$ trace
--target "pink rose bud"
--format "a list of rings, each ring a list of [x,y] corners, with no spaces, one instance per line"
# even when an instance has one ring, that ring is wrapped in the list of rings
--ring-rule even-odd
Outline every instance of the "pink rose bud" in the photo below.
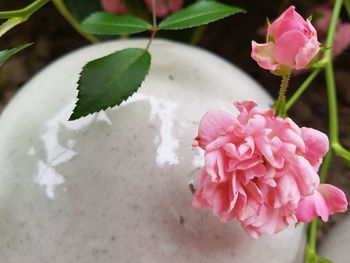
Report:
[[[268,26],[267,33],[267,43],[261,44],[252,41],[252,50],[251,55],[254,60],[256,60],[260,67],[271,71],[277,74],[282,74],[293,69],[299,70],[308,67],[315,57],[320,49],[320,45],[317,38],[317,33],[315,29],[312,25],[309,20],[305,20],[295,11],[295,7],[291,6],[278,18],[270,25]]]
[[[212,110],[207,112],[200,122],[198,135],[195,139],[193,146],[202,148],[205,152],[205,166],[201,169],[197,183],[197,189],[192,206],[196,208],[211,208],[214,215],[224,222],[232,220],[237,220],[247,233],[253,238],[258,238],[263,234],[274,234],[297,222],[308,222],[319,215],[325,222],[332,213],[346,211],[348,203],[344,193],[339,189],[333,186],[325,184],[319,184],[319,177],[317,172],[324,156],[328,150],[329,142],[326,134],[311,128],[301,128],[289,118],[284,119],[275,115],[273,110],[260,108],[253,102],[243,102],[234,104],[240,113],[236,116],[223,110]]]
[[[164,17],[180,9],[181,8],[183,4],[183,0],[155,0],[156,2],[156,16],[159,17]],[[152,0],[145,0],[145,1],[150,12],[152,12]]]
[[[125,1],[126,0],[100,0],[101,5],[104,11],[105,11],[112,14],[123,14],[127,12],[127,7]]]

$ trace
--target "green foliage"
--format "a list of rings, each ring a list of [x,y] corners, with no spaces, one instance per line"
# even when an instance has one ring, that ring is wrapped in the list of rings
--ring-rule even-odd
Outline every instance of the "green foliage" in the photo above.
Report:
[[[350,17],[350,0],[344,0],[344,2],[343,2],[348,16]]]
[[[102,11],[100,0],[64,0],[65,5],[71,14],[80,22],[85,18],[91,14],[97,11]]]
[[[95,34],[106,35],[119,35],[132,34],[141,32],[152,29],[152,25],[145,21],[139,18],[131,16],[117,16],[113,15],[103,12],[98,12],[91,15],[83,21],[81,26],[83,30],[89,33]]]
[[[106,109],[120,104],[135,92],[136,92],[149,71],[151,60],[151,56],[147,50],[136,48],[122,50],[102,58],[89,62],[83,69],[78,85],[78,101],[72,115],[69,120],[74,120],[87,115],[91,113]],[[236,7],[229,6],[212,1],[199,1],[177,12],[165,19],[159,25],[158,30],[164,29],[168,30],[185,29],[206,24],[240,12],[244,12],[244,10]],[[83,21],[81,26],[84,31],[94,34],[107,35],[121,35],[138,33],[149,30],[153,31],[152,25],[143,19],[132,16],[117,16],[102,12],[98,12],[91,15]],[[72,0],[64,0],[67,2],[73,3]]]
[[[129,48],[114,53],[87,63],[83,69],[78,84],[78,100],[75,108],[69,120],[74,120],[92,113],[112,107],[120,104],[130,96],[138,89],[148,73],[151,61],[151,57],[148,51],[138,48]]]
[[[7,50],[0,51],[0,67],[11,57],[17,53],[21,51],[27,47],[31,46],[32,44],[33,43],[22,44],[21,46],[10,49],[5,49]]]
[[[159,29],[173,30],[184,29],[198,26],[210,23],[226,17],[237,13],[244,12],[244,10],[240,8],[226,5],[212,1],[201,1],[185,8],[179,11],[164,19],[159,25]]]

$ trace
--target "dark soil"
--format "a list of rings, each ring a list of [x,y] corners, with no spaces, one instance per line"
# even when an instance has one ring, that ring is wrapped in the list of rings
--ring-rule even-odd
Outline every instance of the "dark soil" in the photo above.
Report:
[[[14,57],[4,66],[0,68],[0,112],[20,87],[38,71],[57,58],[75,49],[88,44],[88,42],[75,32],[50,3],[37,13],[26,23],[19,26],[0,39],[0,50],[33,41],[35,44]],[[199,45],[238,65],[266,88],[271,95],[276,97],[278,90],[280,79],[259,67],[250,57],[250,43],[252,39],[262,42],[264,38],[257,34],[257,28],[265,23],[266,15],[274,19],[287,5],[287,1],[281,1],[278,6],[275,0],[267,1],[258,1],[234,1],[238,5],[246,8],[249,12],[244,15],[238,15],[213,24],[208,27],[204,36]],[[301,126],[312,127],[328,133],[328,113],[326,92],[324,76],[321,74],[290,111],[289,115]],[[350,48],[335,61],[336,75],[338,94],[340,133],[341,142],[350,149]],[[350,168],[340,158],[334,157],[329,175],[328,181],[344,190],[350,199]],[[25,6],[29,1],[20,0],[16,1],[10,0],[0,0],[0,11]],[[325,233],[337,222],[343,218],[344,214],[332,216],[329,224],[322,224],[319,236],[321,240]],[[292,79],[290,93],[294,91],[307,75],[300,74]],[[307,1],[288,1],[298,6],[298,10],[305,10]]]

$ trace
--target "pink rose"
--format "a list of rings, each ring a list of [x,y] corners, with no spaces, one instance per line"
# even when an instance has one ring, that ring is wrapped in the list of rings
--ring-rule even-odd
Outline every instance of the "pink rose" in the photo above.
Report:
[[[126,0],[100,0],[101,5],[104,11],[114,14],[123,14],[127,12],[127,7],[125,1]]]
[[[247,233],[253,238],[257,238],[263,234],[273,234],[285,229],[288,225],[298,222],[307,222],[319,214],[325,221],[329,214],[346,211],[348,203],[343,192],[332,186],[319,184],[319,177],[317,173],[323,157],[328,150],[329,144],[327,136],[322,132],[309,128],[299,128],[291,119],[278,117],[272,109],[262,109],[253,102],[243,102],[234,104],[240,113],[236,116],[222,110],[211,110],[205,114],[200,123],[198,136],[194,140],[193,146],[198,146],[205,150],[205,166],[201,169],[198,181],[197,191],[192,205],[196,208],[212,208],[213,214],[225,222],[232,220],[238,220]]]
[[[259,44],[252,40],[252,50],[251,55],[254,60],[256,60],[260,67],[274,72],[278,74],[294,69],[298,70],[306,68],[317,54],[319,50],[319,43],[317,37],[317,33],[315,29],[312,25],[309,20],[305,20],[295,11],[295,7],[291,6],[278,18],[270,25],[268,26],[267,33],[268,42],[263,44]]]
[[[183,3],[183,0],[156,0],[156,13],[157,17],[164,17],[171,13],[172,13],[178,10],[182,7]],[[150,12],[152,12],[152,0],[145,0],[145,1]]]

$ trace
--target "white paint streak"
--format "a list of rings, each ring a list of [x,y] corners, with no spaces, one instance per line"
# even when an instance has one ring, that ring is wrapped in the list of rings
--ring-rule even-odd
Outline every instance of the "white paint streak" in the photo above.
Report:
[[[67,141],[67,146],[61,144],[59,137],[59,132],[62,127],[75,132],[87,127],[92,124],[94,120],[106,122],[107,124],[112,125],[111,121],[107,116],[105,112],[102,112],[84,117],[74,121],[68,121],[70,115],[75,105],[73,102],[64,107],[61,112],[48,121],[46,125],[47,127],[46,132],[42,135],[41,139],[43,142],[44,147],[46,151],[46,160],[38,160],[38,174],[35,178],[35,182],[39,184],[40,186],[45,187],[45,191],[48,197],[52,199],[55,195],[54,194],[55,187],[65,182],[64,177],[55,170],[55,167],[70,160],[78,154],[73,149],[76,143],[72,138]]]
[[[56,186],[61,184],[65,182],[65,180],[63,176],[57,173],[55,169],[42,161],[38,161],[37,165],[38,167],[38,174],[35,178],[35,182],[39,184],[40,186],[45,187],[45,191],[48,198],[52,199],[56,196],[55,195],[54,191]]]
[[[192,163],[195,168],[200,168],[204,166],[205,164],[204,150],[203,150],[199,148],[195,148],[194,151],[195,154]]]
[[[71,103],[58,114],[47,122],[47,127],[46,132],[41,136],[46,152],[46,160],[38,160],[38,174],[35,178],[35,182],[44,187],[47,195],[50,199],[54,198],[55,187],[65,182],[65,178],[55,170],[55,167],[72,159],[77,154],[74,150],[76,142],[70,138],[66,145],[62,145],[59,139],[59,132],[62,126],[71,131],[78,131],[89,126],[95,121],[105,121],[108,125],[112,125],[112,121],[108,117],[106,113],[102,112],[84,117],[74,121],[67,121],[74,107],[75,103]],[[158,165],[162,165],[166,164],[173,165],[179,162],[178,157],[176,152],[179,146],[179,140],[174,137],[173,133],[175,117],[175,111],[178,105],[171,101],[141,94],[136,93],[125,102],[119,106],[122,107],[135,102],[144,100],[149,102],[151,107],[151,113],[150,120],[156,119],[160,121],[159,135],[155,137],[155,142],[157,149],[156,161]],[[29,149],[28,154],[34,154],[33,149]]]
[[[149,96],[137,93],[132,96],[126,101],[121,104],[120,107],[139,101],[149,101],[151,108],[151,113],[150,120],[160,120],[160,125],[159,134],[155,138],[155,144],[157,147],[156,161],[159,166],[166,164],[171,165],[178,164],[179,162],[177,154],[177,150],[179,146],[179,141],[173,134],[175,118],[175,112],[177,107],[177,103],[164,99],[153,96]]]
[[[177,103],[172,102],[168,100],[161,99],[151,96],[149,100],[151,105],[151,120],[156,118],[160,120],[159,138],[155,137],[155,144],[158,145],[157,149],[157,153],[156,160],[158,165],[162,165],[166,164],[173,165],[179,163],[178,157],[176,152],[179,146],[179,140],[173,136],[173,132],[175,117],[175,112],[177,107]]]

